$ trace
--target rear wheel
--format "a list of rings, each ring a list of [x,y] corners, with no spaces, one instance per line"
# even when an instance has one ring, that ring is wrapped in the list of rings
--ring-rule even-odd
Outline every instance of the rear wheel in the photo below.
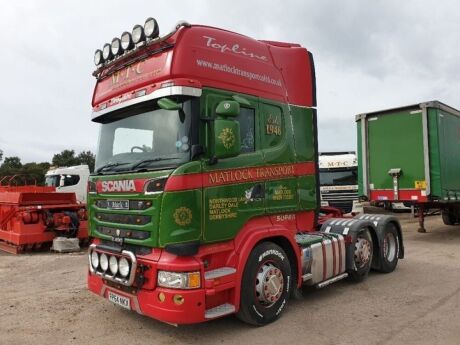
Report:
[[[273,243],[265,242],[255,247],[249,257],[244,270],[241,288],[240,308],[237,314],[239,319],[247,323],[260,326],[273,322],[279,318],[287,303],[289,298],[292,281],[291,274],[291,269],[288,257],[282,248]]]
[[[454,225],[456,222],[456,218],[453,213],[452,211],[448,210],[443,210],[442,213],[442,218],[445,225]]]
[[[354,246],[354,259],[355,269],[348,271],[349,276],[352,281],[359,282],[363,281],[367,277],[370,270],[373,256],[373,243],[372,238],[368,229],[361,229],[358,234]]]
[[[396,268],[398,261],[400,247],[399,246],[400,241],[396,227],[393,223],[389,223],[385,229],[383,241],[383,245],[381,249],[380,270],[381,272],[388,273],[392,272]]]

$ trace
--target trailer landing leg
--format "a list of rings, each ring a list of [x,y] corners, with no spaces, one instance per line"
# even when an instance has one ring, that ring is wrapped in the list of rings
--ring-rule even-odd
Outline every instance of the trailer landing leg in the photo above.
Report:
[[[420,204],[418,210],[419,225],[418,232],[421,233],[426,233],[426,230],[424,226],[424,223],[425,209],[423,204]]]

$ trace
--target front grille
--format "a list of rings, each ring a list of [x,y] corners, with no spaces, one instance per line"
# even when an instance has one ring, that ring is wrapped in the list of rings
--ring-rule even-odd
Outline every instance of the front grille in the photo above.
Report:
[[[348,213],[352,211],[353,207],[353,202],[351,201],[329,201],[329,206],[334,207],[340,209],[345,213]]]
[[[150,237],[151,233],[147,231],[130,230],[113,228],[112,227],[98,226],[97,231],[105,235],[115,237],[142,240],[148,239]]]
[[[102,213],[98,212],[97,214],[96,212],[96,218],[101,221],[113,223],[133,225],[145,225],[152,221],[150,216],[136,215],[115,214],[107,213]]]

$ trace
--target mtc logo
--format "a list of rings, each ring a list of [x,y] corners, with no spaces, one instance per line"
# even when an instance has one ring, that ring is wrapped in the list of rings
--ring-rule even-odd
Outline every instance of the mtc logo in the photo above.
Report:
[[[115,72],[112,76],[112,85],[114,85],[120,82],[121,81],[128,81],[130,80],[132,76],[136,76],[142,74],[143,71],[142,68],[143,61],[141,61],[137,63],[119,71]]]

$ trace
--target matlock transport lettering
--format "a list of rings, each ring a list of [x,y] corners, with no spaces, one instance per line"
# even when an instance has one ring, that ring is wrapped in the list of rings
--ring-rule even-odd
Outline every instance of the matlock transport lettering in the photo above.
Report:
[[[284,165],[282,166],[265,167],[247,168],[234,170],[220,171],[209,174],[209,179],[208,181],[209,185],[215,185],[232,183],[244,181],[260,180],[264,180],[274,178],[290,177],[295,175],[295,170],[294,165]]]

